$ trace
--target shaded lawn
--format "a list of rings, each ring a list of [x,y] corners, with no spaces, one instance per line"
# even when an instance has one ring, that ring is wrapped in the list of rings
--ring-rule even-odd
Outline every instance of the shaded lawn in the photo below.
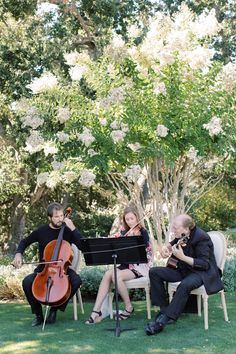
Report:
[[[105,354],[110,353],[114,354],[123,353],[157,353],[176,354],[184,353],[188,354],[217,353],[232,354],[236,353],[236,293],[226,293],[226,298],[230,323],[226,323],[223,318],[223,311],[220,305],[220,295],[214,295],[209,298],[209,330],[205,331],[203,325],[203,317],[199,318],[196,314],[183,314],[177,324],[169,325],[161,334],[150,337],[146,336],[143,329],[147,322],[145,305],[144,301],[134,302],[135,314],[128,320],[121,322],[121,328],[135,327],[134,331],[123,331],[119,337],[114,336],[114,331],[106,331],[107,328],[115,329],[115,321],[107,318],[99,324],[89,326],[83,323],[89,316],[93,303],[85,303],[85,315],[79,314],[79,320],[74,322],[72,304],[69,305],[65,313],[59,312],[57,322],[53,325],[46,326],[43,333],[41,327],[31,328],[32,317],[28,304],[0,303],[0,316],[0,354],[13,354],[73,353],[101,353]]]

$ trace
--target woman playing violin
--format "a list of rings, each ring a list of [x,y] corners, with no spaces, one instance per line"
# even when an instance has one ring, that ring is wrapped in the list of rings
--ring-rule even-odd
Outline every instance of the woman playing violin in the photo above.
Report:
[[[65,217],[62,205],[55,202],[48,206],[47,211],[49,222],[49,224],[42,225],[37,229],[32,232],[29,236],[21,240],[19,244],[12,264],[18,269],[22,266],[22,255],[27,247],[36,242],[38,243],[39,261],[43,263],[44,251],[47,245],[53,240],[57,239],[63,224],[65,225],[63,236],[63,240],[67,241],[70,244],[74,243],[81,250],[81,243],[80,241],[81,237],[80,233],[76,228],[72,220],[67,217]],[[40,263],[34,271],[34,273],[30,274],[24,278],[22,285],[27,299],[31,307],[32,312],[35,316],[31,326],[37,326],[43,323],[44,320],[41,303],[33,296],[32,285],[38,273],[42,271],[46,265]],[[71,292],[68,300],[59,306],[51,307],[46,322],[48,324],[53,324],[56,320],[56,314],[58,309],[64,311],[70,298],[72,298],[82,283],[79,275],[72,269],[68,268],[67,273],[71,287]]]
[[[133,307],[130,300],[128,290],[125,284],[125,281],[137,278],[144,276],[147,276],[152,262],[152,251],[151,244],[149,240],[149,236],[146,229],[141,225],[136,209],[132,207],[127,207],[124,211],[123,217],[123,221],[122,230],[118,233],[112,236],[115,237],[125,237],[142,235],[143,236],[147,254],[148,263],[139,265],[135,264],[122,264],[117,267],[117,281],[118,291],[124,302],[125,310],[119,315],[119,319],[122,320],[128,319],[134,311]],[[111,282],[115,283],[114,282],[114,270],[108,270],[104,275],[102,281],[101,281],[93,310],[90,317],[86,322],[86,324],[94,324],[100,322],[102,319],[101,307],[109,291]]]

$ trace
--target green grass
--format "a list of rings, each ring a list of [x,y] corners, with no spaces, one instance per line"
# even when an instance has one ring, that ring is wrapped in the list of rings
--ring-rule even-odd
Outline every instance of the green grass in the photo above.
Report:
[[[85,304],[85,315],[79,315],[79,321],[73,321],[72,303],[64,314],[59,312],[57,322],[53,325],[47,325],[43,333],[41,327],[31,328],[32,317],[28,304],[0,303],[0,310],[0,354],[14,354],[73,353],[100,353],[104,354],[133,353],[153,353],[178,354],[182,353],[191,354],[211,354],[215,353],[234,354],[236,350],[236,293],[226,293],[226,298],[230,323],[226,323],[223,318],[223,313],[220,303],[220,295],[214,295],[209,298],[209,331],[204,331],[203,318],[199,318],[196,314],[183,314],[177,323],[166,327],[164,331],[158,335],[149,337],[145,335],[143,328],[147,322],[146,317],[145,302],[134,302],[135,314],[128,320],[121,322],[121,328],[135,327],[134,331],[123,331],[119,337],[114,336],[114,331],[106,331],[107,328],[115,328],[115,321],[108,319],[103,320],[100,324],[87,326],[84,322],[89,316],[92,306],[91,302]]]

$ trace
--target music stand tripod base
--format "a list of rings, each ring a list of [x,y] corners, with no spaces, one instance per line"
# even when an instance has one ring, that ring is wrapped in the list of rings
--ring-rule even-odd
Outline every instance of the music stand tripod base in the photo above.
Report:
[[[136,330],[136,328],[123,328],[122,330],[120,324],[121,320],[119,320],[119,313],[118,296],[117,278],[117,272],[116,263],[117,255],[115,252],[112,256],[112,257],[114,260],[114,277],[115,293],[116,311],[116,316],[115,314],[116,320],[116,325],[115,329],[113,328],[105,329],[108,331],[114,331],[115,336],[118,337],[119,337],[121,332],[125,331]]]

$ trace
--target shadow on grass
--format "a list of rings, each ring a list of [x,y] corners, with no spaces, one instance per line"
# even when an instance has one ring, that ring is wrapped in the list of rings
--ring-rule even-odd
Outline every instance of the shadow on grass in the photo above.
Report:
[[[95,325],[85,325],[85,320],[89,317],[93,303],[85,303],[85,315],[79,315],[79,321],[73,321],[73,308],[71,303],[65,313],[58,312],[57,322],[53,325],[46,325],[44,333],[40,327],[31,328],[32,317],[28,304],[0,304],[1,317],[0,322],[1,327],[0,338],[1,345],[0,354],[13,354],[70,353],[101,353],[105,354],[136,353],[195,354],[216,354],[220,353],[229,354],[235,354],[236,312],[236,293],[227,293],[226,298],[229,315],[230,323],[224,321],[219,295],[209,297],[209,331],[204,330],[203,318],[199,318],[196,314],[183,314],[177,323],[168,327],[159,335],[149,337],[145,335],[144,328],[147,322],[145,302],[134,302],[135,313],[129,320],[121,322],[121,329],[128,327],[135,327],[133,331],[122,332],[119,338],[115,336],[114,331],[110,332],[106,331],[107,328],[115,328],[115,322],[108,318]]]

